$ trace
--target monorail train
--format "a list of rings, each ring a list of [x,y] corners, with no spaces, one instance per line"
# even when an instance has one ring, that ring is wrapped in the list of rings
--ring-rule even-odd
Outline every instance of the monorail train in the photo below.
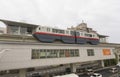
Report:
[[[35,33],[33,33],[33,36],[37,39],[42,42],[52,43],[57,40],[59,40],[63,42],[63,43],[76,44],[84,44],[89,43],[93,45],[95,45],[99,43],[99,38],[97,34],[95,33],[91,33],[79,31],[65,30],[54,28],[47,27],[43,26],[39,26],[39,28],[38,26]]]

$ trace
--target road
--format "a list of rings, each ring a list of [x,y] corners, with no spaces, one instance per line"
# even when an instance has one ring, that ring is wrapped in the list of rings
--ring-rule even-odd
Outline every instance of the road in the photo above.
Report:
[[[118,73],[113,73],[109,71],[111,69],[109,68],[105,69],[99,71],[97,71],[94,73],[98,73],[102,74],[102,77],[112,77],[112,76],[117,74]],[[83,74],[84,75],[79,75],[79,77],[91,77],[89,75]]]

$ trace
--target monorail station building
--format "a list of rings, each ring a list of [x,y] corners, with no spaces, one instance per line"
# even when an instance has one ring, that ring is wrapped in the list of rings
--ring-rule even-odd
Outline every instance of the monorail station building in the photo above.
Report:
[[[19,77],[25,77],[31,73],[38,72],[41,76],[46,77],[52,75],[56,75],[60,74],[64,72],[72,72],[76,73],[77,72],[82,72],[78,69],[92,68],[94,69],[101,68],[114,63],[115,55],[115,48],[120,46],[119,44],[115,44],[109,43],[106,40],[108,36],[101,35],[99,34],[91,28],[88,28],[86,23],[82,23],[76,27],[72,27],[66,30],[57,29],[53,28],[50,28],[38,25],[31,24],[19,22],[4,20],[0,20],[0,21],[6,25],[6,33],[0,34],[0,76],[2,76],[6,74],[17,73]],[[82,35],[78,37],[77,35]]]

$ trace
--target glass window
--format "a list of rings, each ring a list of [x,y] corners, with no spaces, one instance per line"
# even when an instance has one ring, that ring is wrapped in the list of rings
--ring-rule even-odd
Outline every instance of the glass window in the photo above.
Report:
[[[70,34],[74,36],[74,31],[71,31]]]
[[[23,34],[21,35],[26,34],[27,34],[27,28],[25,27],[21,27],[20,30],[20,34]]]
[[[75,53],[74,55],[74,50],[71,49],[70,52],[70,57],[74,57]]]
[[[75,55],[73,56],[79,56],[79,50],[77,49],[75,49]]]
[[[50,50],[51,54],[50,52],[51,58],[55,58],[56,56],[56,50]]]
[[[36,59],[36,54],[35,49],[32,49],[32,59]]]
[[[12,26],[14,25],[10,26],[10,34],[19,34],[19,27],[17,26]]]
[[[92,34],[85,34],[86,37],[92,37]]]
[[[32,49],[32,59],[39,59],[39,52],[38,51],[40,50],[36,49]]]
[[[53,58],[66,57],[74,57],[79,56],[79,50],[77,49],[32,49],[32,59],[46,58]]]
[[[57,56],[57,52],[59,52],[55,49],[53,52],[53,57],[56,58]]]
[[[54,29],[52,29],[52,32],[56,33],[60,33],[64,34],[65,33],[64,30]]]
[[[69,31],[66,31],[66,34],[69,34]]]
[[[65,57],[65,54],[63,49],[61,49],[59,53],[60,55],[59,56],[61,57]]]
[[[78,32],[76,32],[76,36],[80,36],[80,33]]]
[[[81,33],[81,36],[83,36],[83,33]]]
[[[40,30],[41,30],[40,26],[39,29]]]
[[[94,50],[92,49],[87,49],[87,52],[88,56],[94,56]]]
[[[40,50],[40,58],[46,58],[46,50],[44,49],[42,50]]]
[[[33,27],[27,27],[27,34],[32,34],[33,29],[31,28]]]
[[[68,49],[65,49],[65,55],[66,57],[70,57],[70,54]]]
[[[51,51],[48,49],[46,52],[47,58],[51,58],[52,54],[51,56]]]
[[[47,32],[50,32],[50,28],[47,28]]]

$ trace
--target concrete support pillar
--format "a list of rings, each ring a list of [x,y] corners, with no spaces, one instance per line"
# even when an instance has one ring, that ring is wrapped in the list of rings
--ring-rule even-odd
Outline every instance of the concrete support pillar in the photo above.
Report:
[[[19,72],[19,77],[26,77],[27,70],[25,69],[20,69]]]
[[[104,62],[104,60],[101,60],[101,66],[104,67],[105,67]]]
[[[76,65],[74,64],[70,64],[71,72],[75,73],[76,71]]]

